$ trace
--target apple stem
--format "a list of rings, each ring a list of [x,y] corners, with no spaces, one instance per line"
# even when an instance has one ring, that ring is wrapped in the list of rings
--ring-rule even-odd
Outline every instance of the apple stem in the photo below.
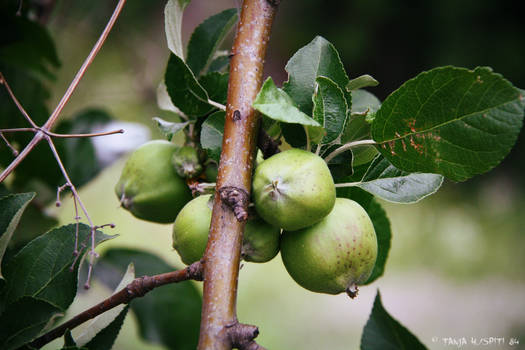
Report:
[[[357,285],[356,284],[352,282],[346,289],[346,292],[349,297],[353,299],[356,297],[357,297],[358,293],[359,290]]]

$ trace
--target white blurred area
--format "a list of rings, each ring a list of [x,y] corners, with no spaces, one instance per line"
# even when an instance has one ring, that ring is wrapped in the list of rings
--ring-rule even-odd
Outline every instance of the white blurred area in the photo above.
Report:
[[[92,141],[95,148],[97,160],[102,167],[106,167],[127,153],[135,149],[144,143],[151,139],[151,135],[150,131],[145,125],[137,123],[120,121],[114,121],[103,125],[96,126],[92,131],[94,133],[108,132],[109,131],[123,129],[125,133],[92,138]]]

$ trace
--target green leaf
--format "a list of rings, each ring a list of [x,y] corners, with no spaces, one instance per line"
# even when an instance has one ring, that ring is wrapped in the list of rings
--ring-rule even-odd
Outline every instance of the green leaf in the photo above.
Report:
[[[84,328],[84,332],[77,337],[76,342],[79,346],[85,346],[91,349],[110,349],[119,332],[128,309],[127,305],[122,305],[117,306],[112,309],[107,311],[91,320]],[[119,284],[115,289],[113,294],[117,293],[133,281],[135,277],[135,273],[133,264],[129,264],[126,271]]]
[[[75,243],[76,224],[70,224],[52,230],[38,237],[32,241],[16,254],[8,263],[5,270],[5,277],[7,281],[5,296],[5,300],[7,304],[11,303],[24,296],[29,296],[48,302],[63,311],[67,309],[75,297],[77,288],[78,267],[81,259],[76,259],[73,255]],[[86,245],[90,246],[90,239],[91,231],[90,227],[80,223],[78,233],[79,250],[82,255],[86,250]],[[106,235],[97,230],[94,244],[97,244],[114,237]]]
[[[35,339],[40,332],[46,325],[52,316],[60,312],[57,307],[45,301],[29,297],[23,297],[7,307],[0,316],[0,349],[7,350],[17,349],[23,345]]]
[[[463,181],[477,174],[484,173],[500,163],[514,145],[522,125],[525,103],[524,92],[515,88],[500,75],[492,72],[490,68],[480,67],[473,70],[453,67],[442,67],[423,73],[405,83],[385,100],[375,117],[372,127],[372,138],[381,145],[380,152],[397,168],[410,172],[438,173],[456,181]]]
[[[226,104],[228,88],[229,78],[229,73],[211,72],[204,75],[199,78],[199,82],[204,89],[208,92],[209,99],[215,102],[220,103],[224,105]]]
[[[385,211],[379,203],[373,198],[372,198],[366,208],[365,208],[373,223],[377,238],[378,244],[378,253],[372,273],[364,285],[370,284],[383,275],[385,269],[386,263],[391,245],[391,229],[390,222]]]
[[[316,77],[323,76],[329,78],[339,86],[344,92],[349,81],[338,53],[334,46],[324,38],[317,36],[307,45],[297,51],[288,62],[285,68],[288,73],[289,77],[288,81],[283,85],[283,89],[296,103],[299,109],[308,115],[311,114],[313,105],[312,100],[312,96],[314,92]],[[347,100],[349,106],[351,101]]]
[[[365,90],[355,90],[351,92],[352,99],[351,114],[357,114],[366,115],[369,113],[374,113],[378,111],[381,105],[381,103],[378,98],[369,92]]]
[[[346,84],[346,89],[349,91],[361,89],[365,87],[372,87],[376,86],[380,83],[379,82],[369,75],[363,75],[349,81],[347,85]]]
[[[205,114],[212,110],[212,107],[207,103],[208,99],[208,95],[205,89],[198,82],[192,72],[182,59],[176,55],[171,53],[165,75],[165,81],[168,93],[175,107],[187,115],[193,117],[197,117]]]
[[[38,23],[30,20],[22,16],[4,16],[0,13],[0,29],[3,33],[2,42],[0,46],[0,65],[4,64],[24,70],[38,73],[48,78],[55,78],[50,68],[55,68],[60,66],[60,62],[57,55],[54,43],[47,29]]]
[[[202,148],[206,150],[209,158],[214,160],[219,163],[222,146],[222,142],[224,129],[225,119],[225,112],[219,111],[212,114],[206,119],[202,125],[201,130],[200,139]]]
[[[341,134],[344,128],[348,114],[348,106],[343,91],[339,88],[337,84],[327,77],[316,77],[317,88],[313,96],[313,101],[314,105],[313,110],[313,117],[319,124],[323,126],[326,131],[326,135],[321,139],[321,144],[327,144],[337,139]]]
[[[229,54],[228,51],[224,51],[219,54],[211,61],[209,65],[208,72],[227,72],[230,60]]]
[[[154,343],[163,345],[172,350],[188,350],[197,348],[201,309],[201,297],[194,284],[190,281],[179,283],[171,284],[153,290],[142,298],[134,299],[130,305],[137,317],[139,323],[140,333],[142,337]],[[137,276],[151,275],[173,271],[175,269],[156,256],[149,253],[130,249],[111,249],[106,252],[97,265],[98,275],[104,283],[112,287],[117,283],[130,261],[134,264]]]
[[[123,309],[111,323],[105,328],[98,332],[96,336],[88,343],[84,346],[88,349],[105,350],[111,350],[116,339],[122,327],[123,323],[128,311],[129,307],[127,304]]]
[[[182,130],[190,123],[188,122],[169,122],[163,119],[158,117],[153,117],[155,118],[151,118],[157,123],[157,126],[160,131],[167,139],[167,140],[171,140],[173,136],[173,135]]]
[[[0,280],[4,279],[1,268],[2,260],[8,245],[24,211],[31,200],[35,197],[36,193],[32,192],[30,193],[12,194],[0,198]]]
[[[390,316],[381,303],[381,297],[378,290],[374,303],[371,315],[364,328],[361,340],[361,350],[394,350],[399,349],[422,350],[427,349],[420,341],[395,319]]]
[[[220,44],[236,23],[238,18],[237,9],[234,8],[225,10],[207,19],[198,26],[193,33],[188,44],[187,63],[190,68],[196,76],[200,76],[209,64],[214,56],[214,54]]]
[[[268,117],[281,122],[290,123],[295,123],[307,126],[312,126],[321,128],[320,124],[297,108],[295,104],[288,94],[276,86],[270,76],[264,83],[261,89],[255,99],[253,105],[254,108]]]
[[[383,275],[391,244],[391,229],[390,222],[385,211],[382,207],[371,194],[366,192],[359,188],[353,187],[348,187],[344,188],[337,188],[337,197],[352,199],[360,204],[367,212],[373,224],[377,239],[378,245],[378,253],[375,265],[371,275],[365,283],[365,285],[371,283],[381,276]]]
[[[184,58],[182,39],[181,31],[182,29],[182,22],[183,12],[185,8],[191,0],[169,0],[166,5],[164,13],[165,13],[165,29],[167,40],[168,48],[176,55],[182,59]]]
[[[377,156],[371,164],[363,177],[356,185],[364,190],[390,202],[401,203],[414,203],[434,193],[440,188],[443,181],[443,176],[437,174],[423,173],[409,173],[398,169],[391,164],[388,160],[381,156]]]

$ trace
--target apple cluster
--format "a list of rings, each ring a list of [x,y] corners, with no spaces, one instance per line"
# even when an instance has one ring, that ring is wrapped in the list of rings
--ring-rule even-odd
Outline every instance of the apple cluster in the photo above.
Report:
[[[345,198],[336,198],[335,185],[328,166],[322,158],[310,152],[299,149],[289,149],[258,163],[253,176],[252,198],[255,210],[251,212],[245,228],[241,256],[247,262],[266,262],[274,258],[280,250],[284,265],[291,276],[298,284],[311,291],[332,294],[346,292],[353,298],[357,292],[357,286],[366,282],[373,270],[377,256],[377,240],[373,224],[365,210],[355,201]],[[178,147],[171,142],[158,140],[146,143],[134,152],[125,164],[122,175],[115,189],[123,207],[140,219],[163,223],[173,223],[173,247],[179,254],[183,262],[188,265],[201,259],[206,248],[211,220],[213,194],[203,194],[193,199],[185,180],[194,178],[204,171],[197,153],[193,147]]]

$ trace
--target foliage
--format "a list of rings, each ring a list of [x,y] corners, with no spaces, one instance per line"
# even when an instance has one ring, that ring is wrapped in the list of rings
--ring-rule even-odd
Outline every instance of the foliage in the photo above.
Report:
[[[377,236],[378,257],[371,275],[364,284],[371,284],[384,273],[392,236],[389,219],[377,198],[397,203],[414,203],[436,192],[445,179],[463,181],[496,167],[514,146],[522,125],[525,105],[524,92],[486,66],[470,69],[447,66],[420,73],[393,92],[382,102],[366,89],[379,83],[368,74],[350,79],[334,44],[318,36],[292,56],[286,65],[288,80],[279,88],[270,77],[263,84],[253,106],[263,117],[262,127],[274,140],[315,153],[326,161],[337,188],[337,195],[358,202],[371,218]],[[72,224],[47,230],[42,223],[40,232],[30,232],[30,243],[17,245],[13,236],[24,235],[16,226],[23,227],[23,211],[36,208],[43,217],[45,207],[56,198],[50,193],[65,182],[46,148],[37,148],[13,174],[13,178],[2,191],[0,200],[0,346],[4,349],[16,349],[31,342],[56,322],[72,303],[77,293],[79,267],[89,245],[102,243],[113,237],[96,230],[94,243],[90,241],[93,228],[84,224]],[[163,81],[158,89],[162,108],[177,112],[180,120],[172,123],[156,117],[159,128],[170,142],[179,133],[184,133],[184,143],[197,149],[199,160],[205,166],[219,162],[223,140],[228,79],[229,56],[219,48],[238,19],[236,9],[229,9],[207,19],[196,28],[184,53],[181,32],[183,12],[190,0],[169,0],[165,9],[166,36],[170,53]],[[47,88],[60,64],[53,41],[45,27],[31,20],[25,8],[22,16],[15,16],[14,9],[1,14],[8,38],[0,43],[0,70],[16,96],[38,125],[49,115],[46,103],[50,93]],[[156,289],[142,299],[132,300],[129,309],[138,317],[141,337],[173,349],[194,349],[197,343],[200,319],[201,297],[192,283],[185,282]],[[113,249],[106,252],[97,265],[97,277],[112,288],[129,276],[128,264],[133,263],[138,276],[165,273],[176,269],[150,253],[125,249]],[[420,342],[385,311],[378,292],[370,318],[363,332],[361,349],[425,348]],[[103,169],[90,139],[70,139],[56,144],[72,181],[78,187],[88,183]],[[65,335],[64,349],[110,349],[128,312],[127,306],[96,320],[96,333],[80,342],[69,333]],[[61,133],[87,133],[110,122],[112,117],[103,110],[89,109],[61,122],[55,130]],[[5,89],[0,94],[0,125],[1,129],[20,128],[22,116]],[[11,144],[24,145],[31,139],[26,133],[13,133],[4,135]],[[14,158],[6,146],[0,149],[0,165],[5,168]],[[202,175],[188,184],[207,184],[215,182],[210,175]]]

